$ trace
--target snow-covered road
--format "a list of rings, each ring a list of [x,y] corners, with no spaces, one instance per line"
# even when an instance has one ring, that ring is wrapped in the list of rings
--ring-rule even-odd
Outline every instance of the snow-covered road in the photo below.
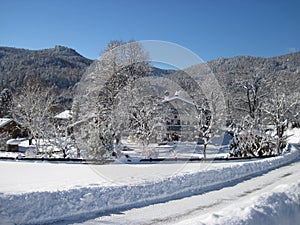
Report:
[[[140,208],[136,208],[86,221],[82,221],[78,224],[92,225],[97,224],[176,224],[180,225],[193,224],[266,224],[266,220],[270,224],[297,224],[300,220],[300,160],[290,165],[274,170],[262,175],[245,180],[239,183],[234,182],[226,185],[225,187],[201,194],[185,198],[152,205]],[[295,194],[293,189],[297,189],[298,195]]]

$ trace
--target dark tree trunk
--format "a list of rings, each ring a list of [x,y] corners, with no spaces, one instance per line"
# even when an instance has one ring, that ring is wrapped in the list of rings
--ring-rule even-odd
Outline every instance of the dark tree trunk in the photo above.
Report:
[[[204,159],[206,159],[206,155],[207,143],[205,142],[203,146],[203,155]]]

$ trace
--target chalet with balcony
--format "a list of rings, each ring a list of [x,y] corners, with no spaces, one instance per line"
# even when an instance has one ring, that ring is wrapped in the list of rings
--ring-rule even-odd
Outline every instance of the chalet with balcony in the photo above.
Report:
[[[194,141],[197,134],[197,106],[194,102],[182,96],[180,92],[175,92],[174,96],[170,97],[168,92],[166,92],[164,99],[162,103],[164,107],[164,110],[166,125],[165,139],[175,141]]]

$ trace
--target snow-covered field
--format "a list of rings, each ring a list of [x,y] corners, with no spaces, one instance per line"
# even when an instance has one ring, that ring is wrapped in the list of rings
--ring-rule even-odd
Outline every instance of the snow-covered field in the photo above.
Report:
[[[282,156],[244,161],[200,162],[189,163],[127,164],[93,165],[18,162],[0,161],[0,224],[30,224],[53,223],[67,224],[71,221],[84,221],[88,224],[100,224],[98,219],[86,220],[90,218],[99,217],[103,219],[103,215],[118,213],[138,207],[142,208],[152,204],[156,205],[160,202],[169,202],[174,199],[187,199],[207,192],[206,198],[211,201],[210,207],[205,206],[207,202],[204,196],[202,209],[209,209],[200,215],[191,214],[188,218],[183,218],[176,222],[183,224],[193,224],[201,222],[205,224],[254,224],[246,221],[268,220],[267,215],[275,215],[278,210],[285,208],[282,213],[299,215],[300,190],[299,174],[288,175],[295,169],[299,171],[299,162],[292,170],[281,175],[283,180],[277,180],[274,177],[275,186],[264,192],[258,193],[250,198],[243,198],[243,193],[251,194],[251,189],[240,193],[241,204],[234,208],[226,203],[227,196],[223,196],[225,202],[218,202],[219,197],[225,193],[219,193],[214,198],[213,191],[222,190],[234,182],[238,185],[242,184],[250,178],[263,174],[270,170],[289,164],[299,158],[299,150],[296,145],[292,145],[289,153]],[[296,136],[291,137],[290,142],[299,142],[299,131]],[[154,211],[149,211],[144,213],[144,218],[149,218]],[[180,204],[186,208],[191,204]],[[162,223],[168,223],[168,220],[161,220]],[[252,185],[261,183],[253,181]],[[230,198],[230,191],[226,192]],[[114,224],[114,217],[110,216]],[[288,183],[282,185],[284,180]],[[242,188],[234,190],[246,190]],[[147,219],[143,221],[147,225]],[[169,209],[175,210],[173,206]],[[201,208],[201,203],[197,206]]]

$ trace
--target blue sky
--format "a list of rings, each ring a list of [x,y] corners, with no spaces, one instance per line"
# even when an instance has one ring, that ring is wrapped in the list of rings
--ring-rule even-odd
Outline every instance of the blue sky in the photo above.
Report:
[[[73,48],[84,56],[93,59],[98,58],[99,54],[111,40],[160,40],[173,42],[191,50],[206,61],[221,57],[231,57],[239,55],[247,55],[267,57],[281,55],[300,50],[300,1],[296,0],[252,0],[180,0],[138,0],[109,0],[105,1],[99,0],[0,0],[0,46],[7,46],[34,49],[50,48],[56,45],[63,45]]]

